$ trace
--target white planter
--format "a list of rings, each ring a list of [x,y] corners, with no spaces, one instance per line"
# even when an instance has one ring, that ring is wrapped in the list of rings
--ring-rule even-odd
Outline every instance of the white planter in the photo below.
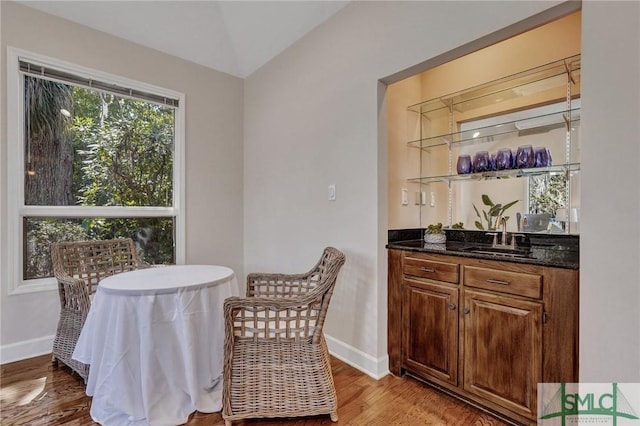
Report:
[[[424,237],[424,241],[427,243],[432,244],[442,244],[446,243],[446,234],[431,234],[425,233]]]

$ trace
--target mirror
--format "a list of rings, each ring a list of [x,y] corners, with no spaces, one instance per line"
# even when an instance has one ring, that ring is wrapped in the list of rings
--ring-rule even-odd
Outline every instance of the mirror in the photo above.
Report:
[[[579,122],[580,99],[571,101],[571,109],[579,112],[571,119],[569,131],[561,113],[568,105],[563,102],[473,121],[458,123],[459,132],[473,132],[469,141],[454,143],[451,149],[445,144],[432,147],[422,151],[421,167],[434,175],[448,176],[450,170],[456,176],[456,163],[459,155],[469,155],[473,160],[478,152],[485,151],[494,157],[501,148],[508,148],[515,154],[518,146],[545,147],[549,150],[553,167],[540,169],[525,177],[480,179],[474,174],[448,180],[419,185],[422,192],[426,192],[426,200],[421,200],[421,227],[440,222],[447,226],[462,222],[465,229],[475,230],[495,227],[495,218],[487,215],[491,207],[486,201],[503,206],[514,203],[503,212],[504,217],[508,217],[507,228],[508,232],[545,232],[578,234],[580,181],[578,169],[568,173],[562,165],[580,163]],[[484,128],[493,128],[490,136],[481,136]],[[527,118],[536,117],[535,127]],[[511,176],[517,174],[518,170],[512,170]],[[503,125],[505,130],[495,131]],[[548,123],[541,121],[547,117]]]

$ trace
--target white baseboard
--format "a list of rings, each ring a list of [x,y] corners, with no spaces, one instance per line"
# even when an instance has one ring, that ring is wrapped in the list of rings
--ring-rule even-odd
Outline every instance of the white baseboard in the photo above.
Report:
[[[329,351],[335,357],[377,380],[389,374],[388,365],[388,356],[386,355],[377,359],[345,343],[330,336],[325,335]],[[4,364],[31,358],[46,354],[51,353],[53,344],[54,336],[51,336],[0,346],[0,364]]]
[[[382,357],[377,359],[345,343],[325,334],[325,337],[330,354],[335,357],[377,380],[389,374],[388,365],[388,354]]]
[[[0,364],[4,364],[31,358],[53,352],[52,351],[53,343],[55,336],[51,335],[46,337],[19,342],[0,346]]]

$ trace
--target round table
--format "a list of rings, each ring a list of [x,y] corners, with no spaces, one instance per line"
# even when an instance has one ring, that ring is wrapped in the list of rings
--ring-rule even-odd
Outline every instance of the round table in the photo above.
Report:
[[[185,423],[193,411],[210,412],[220,411],[221,403],[224,338],[223,304],[225,299],[239,294],[234,272],[227,267],[212,265],[172,265],[125,272],[105,278],[99,284],[73,355],[74,359],[90,365],[86,394],[93,397],[90,413],[94,421],[104,425],[175,425]]]

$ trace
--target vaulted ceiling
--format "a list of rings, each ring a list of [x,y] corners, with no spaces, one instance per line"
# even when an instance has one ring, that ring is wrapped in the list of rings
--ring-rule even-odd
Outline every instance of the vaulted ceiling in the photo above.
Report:
[[[187,0],[151,1],[56,1],[29,1],[19,0],[22,4],[166,53],[242,78],[246,77],[346,5],[349,1],[217,1],[209,0],[191,1]]]

